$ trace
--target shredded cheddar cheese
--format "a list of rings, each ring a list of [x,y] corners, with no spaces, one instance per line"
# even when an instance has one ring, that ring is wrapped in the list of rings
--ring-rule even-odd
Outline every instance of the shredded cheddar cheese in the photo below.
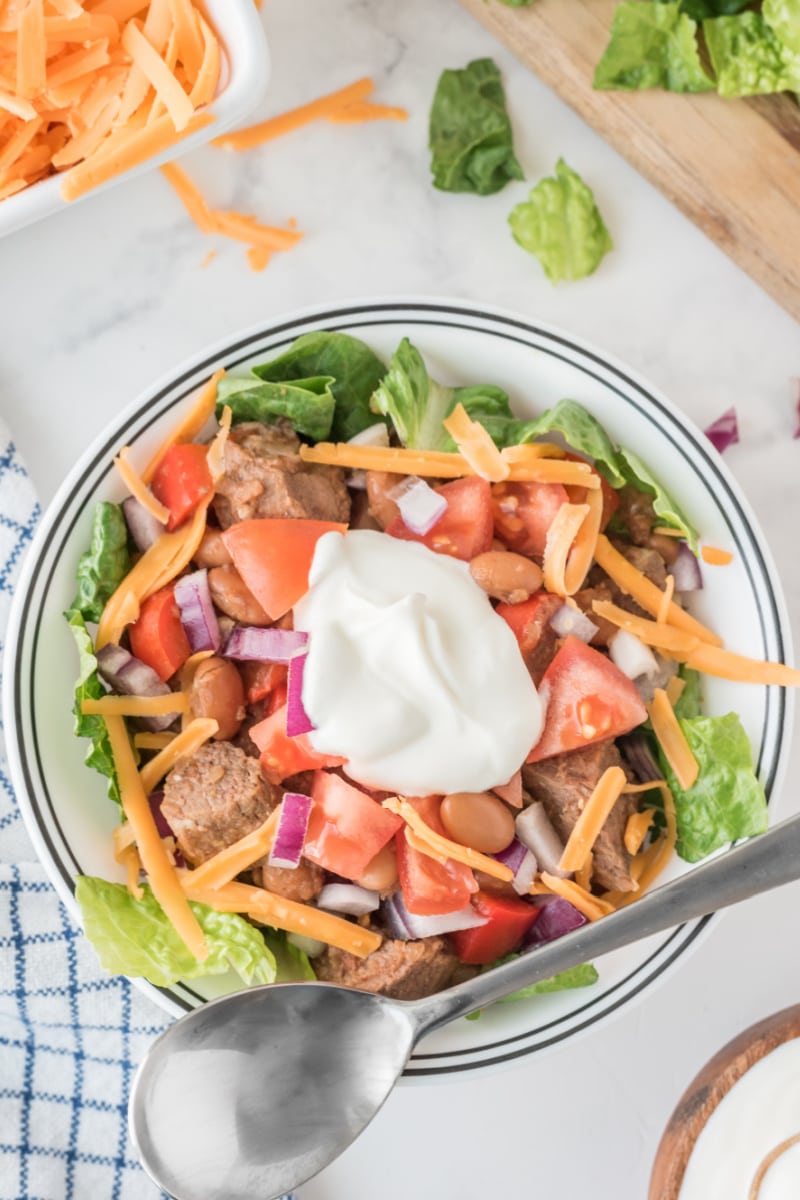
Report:
[[[141,769],[139,773],[146,794],[152,792],[180,758],[191,756],[217,732],[218,724],[216,720],[205,718],[197,718],[192,721],[151,759]]]
[[[141,731],[143,732],[136,732],[133,737],[133,743],[136,749],[158,751],[163,749],[171,743],[177,734],[171,732],[153,733]]]
[[[684,691],[686,686],[686,680],[677,675],[673,675],[668,681],[665,688],[666,694],[670,704],[674,708]]]
[[[142,479],[147,485],[151,482],[157,468],[168,449],[174,445],[193,441],[213,416],[215,411],[218,384],[225,373],[224,368],[218,368],[203,386],[192,406],[160,446],[140,475]]]
[[[627,820],[623,836],[623,843],[627,852],[633,857],[639,852],[652,824],[655,810],[648,808],[631,814]]]
[[[633,634],[647,645],[653,646],[675,657],[681,656],[686,657],[701,644],[698,638],[672,626],[637,616],[608,601],[597,600],[592,603],[593,611],[605,620]]]
[[[708,545],[704,545],[701,549],[701,556],[704,562],[710,565],[727,565],[733,560],[733,555],[730,551]]]
[[[593,895],[573,881],[542,872],[541,880],[551,892],[564,898],[576,908],[590,921],[594,921],[614,911],[614,907],[603,899]]]
[[[670,612],[670,607],[672,603],[675,589],[675,582],[673,574],[668,574],[665,586],[656,616],[657,622],[663,624],[667,623]]]
[[[569,872],[577,872],[583,868],[604,825],[623,790],[627,781],[624,771],[619,767],[613,766],[606,769],[585,804],[570,834],[559,863],[560,869]]]
[[[166,525],[169,518],[169,511],[152,493],[129,461],[129,447],[122,447],[117,457],[113,460],[125,485],[138,502],[162,525]]]
[[[123,810],[135,837],[136,848],[154,895],[178,934],[194,957],[200,961],[206,958],[208,951],[202,931],[188,903],[159,835],[134,759],[123,718],[117,715],[106,715],[105,720],[120,789]]]
[[[444,427],[456,443],[458,451],[477,475],[491,482],[498,482],[508,477],[510,470],[509,465],[504,459],[484,426],[470,418],[463,405],[459,403],[442,423]]]
[[[699,643],[687,655],[685,661],[687,666],[709,675],[734,681],[788,687],[800,687],[800,671],[781,663],[751,659],[714,646]]]
[[[563,597],[571,593],[567,577],[568,561],[573,544],[581,527],[590,515],[589,504],[575,504],[563,503],[548,529],[543,560],[544,587],[550,592]]]
[[[217,889],[231,882],[237,875],[246,870],[271,850],[280,816],[280,804],[258,828],[217,853],[191,872],[191,885],[194,889],[199,887]]]
[[[188,705],[188,698],[182,693],[171,693],[150,697],[138,696],[125,696],[107,695],[96,699],[86,698],[81,703],[81,711],[83,715],[97,715],[122,717],[129,716],[162,716],[185,711]]]
[[[510,882],[514,875],[513,871],[504,864],[478,851],[450,840],[432,829],[422,818],[408,801],[400,797],[392,797],[382,802],[382,806],[396,815],[401,816],[417,839],[416,846],[426,852],[423,848],[428,847],[434,852],[431,856],[441,861],[442,857],[452,859],[506,882]]]
[[[656,688],[652,701],[647,708],[655,736],[682,789],[686,790],[692,786],[699,774],[699,765],[690,748],[666,693],[663,689]]]

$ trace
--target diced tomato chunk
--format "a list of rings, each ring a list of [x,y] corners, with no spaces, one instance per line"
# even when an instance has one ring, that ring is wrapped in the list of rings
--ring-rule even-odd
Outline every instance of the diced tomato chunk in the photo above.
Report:
[[[523,657],[527,657],[537,646],[544,630],[563,603],[561,598],[544,590],[540,590],[524,602],[517,604],[500,603],[496,609],[497,614],[507,622],[518,641]]]
[[[442,863],[409,845],[402,828],[396,838],[398,874],[405,904],[409,912],[419,915],[433,915],[451,912],[465,907],[478,886],[471,868],[454,860]],[[440,818],[441,796],[408,799],[425,822],[437,833],[447,836]]]
[[[539,688],[547,697],[545,725],[541,737],[528,756],[527,761],[534,762],[625,734],[644,721],[648,714],[634,683],[605,655],[571,635],[566,638],[545,672]]]
[[[335,774],[320,770],[315,775],[311,793],[313,800],[303,852],[306,857],[329,871],[349,879],[360,878],[369,864],[403,824],[402,819],[382,807],[379,802]]]
[[[170,585],[147,598],[142,604],[139,617],[129,628],[131,650],[134,656],[152,668],[164,682],[171,678],[189,657],[191,650],[181,619],[180,612],[174,597],[174,586]]]
[[[491,488],[488,482],[478,477],[466,477],[452,481],[433,489],[447,500],[448,509],[425,536],[413,533],[398,515],[386,528],[386,533],[399,539],[422,543],[431,550],[467,561],[491,549],[493,537],[491,498]]]
[[[497,536],[510,550],[533,557],[543,558],[548,533],[551,524],[562,505],[568,502],[569,497],[564,485],[526,481],[503,481],[492,486],[492,503],[494,527]]]
[[[520,943],[539,915],[540,910],[532,904],[521,899],[489,891],[479,891],[472,900],[472,904],[479,914],[487,918],[483,926],[458,931],[450,935],[459,958],[464,964],[483,965],[492,963],[517,949]]]
[[[271,711],[280,706],[286,700],[285,686],[289,670],[285,664],[256,661],[246,661],[238,664],[245,688],[246,704],[253,705],[268,698],[272,701],[283,685],[284,689],[281,703],[274,705]]]
[[[207,462],[207,447],[193,443],[174,445],[168,448],[157,467],[151,483],[151,489],[156,498],[169,509],[170,514],[167,526],[168,530],[174,530],[188,518],[202,501],[213,493],[213,484]]]
[[[290,776],[306,770],[314,770],[321,767],[341,765],[347,760],[337,757],[324,755],[314,750],[305,734],[289,737],[286,732],[286,703],[249,729],[249,736],[261,753],[261,767],[269,781],[278,784]]]
[[[308,591],[308,577],[319,537],[329,532],[345,532],[347,527],[343,524],[325,521],[297,519],[261,518],[237,522],[223,533],[223,540],[237,570],[246,585],[273,621],[281,617]]]

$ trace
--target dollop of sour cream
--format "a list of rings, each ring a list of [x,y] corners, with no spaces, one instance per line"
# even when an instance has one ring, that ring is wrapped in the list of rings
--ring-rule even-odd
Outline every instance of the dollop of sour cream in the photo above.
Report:
[[[324,535],[317,544],[309,577],[310,589],[294,608],[295,628],[309,633],[309,649],[304,671],[303,704],[316,729],[308,736],[316,751],[346,757],[345,772],[358,783],[411,796],[483,790],[509,781],[541,734],[544,708],[522,659],[514,635],[469,574],[468,564],[378,532],[358,530]]]

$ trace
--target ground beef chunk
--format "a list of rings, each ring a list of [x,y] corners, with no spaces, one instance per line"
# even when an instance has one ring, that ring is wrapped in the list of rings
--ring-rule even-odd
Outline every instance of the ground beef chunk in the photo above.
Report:
[[[562,841],[566,842],[584,805],[607,767],[623,765],[614,741],[606,741],[522,767],[524,785],[534,799],[542,802],[549,818]],[[637,804],[633,795],[621,795],[596,840],[593,851],[593,882],[603,889],[630,891],[634,885],[630,875],[630,857],[624,846],[623,839],[626,822]]]
[[[611,602],[616,598],[609,581],[599,583],[593,587],[587,587],[575,593],[573,599],[578,607],[597,627],[598,631],[591,639],[590,644],[595,647],[607,647],[610,640],[619,628],[600,616],[594,610],[593,605],[595,601]]]
[[[232,429],[225,446],[223,475],[216,485],[214,506],[220,525],[225,529],[237,521],[256,518],[305,518],[347,523],[350,515],[350,499],[341,468],[303,462],[299,455],[299,441],[288,422],[280,420],[269,427],[259,422],[243,422]]]
[[[449,948],[445,938],[436,936],[423,940],[403,941],[386,938],[378,949],[366,958],[360,958],[334,947],[329,947],[312,962],[318,979],[403,1000],[419,999],[441,990],[449,985],[459,964],[456,956]]]
[[[667,574],[665,561],[662,556],[656,549],[635,545],[616,539],[612,539],[615,548],[636,568],[640,571],[652,582],[661,589],[665,587]]]
[[[306,903],[315,899],[322,889],[325,878],[325,870],[303,857],[295,868],[273,867],[265,864],[260,869],[260,879],[255,879],[263,888],[286,899],[302,903]]]
[[[637,546],[615,538],[611,538],[612,543],[619,553],[661,590],[666,587],[667,567],[664,559],[656,548]],[[613,603],[635,615],[652,619],[652,615],[641,608],[632,597],[617,586],[600,566],[595,565],[590,572],[584,592],[576,594],[576,602],[578,597],[588,591],[602,589],[605,594],[602,598],[610,598]],[[596,639],[594,644],[602,644]]]
[[[650,495],[639,491],[631,486],[626,486],[617,493],[620,502],[616,515],[617,519],[623,523],[629,532],[631,540],[637,546],[646,546],[653,527],[656,523],[656,519]]]
[[[173,830],[180,850],[190,863],[198,865],[260,826],[279,801],[279,792],[266,781],[257,761],[229,742],[214,742],[205,745],[188,759],[180,761],[166,778],[161,811]]]

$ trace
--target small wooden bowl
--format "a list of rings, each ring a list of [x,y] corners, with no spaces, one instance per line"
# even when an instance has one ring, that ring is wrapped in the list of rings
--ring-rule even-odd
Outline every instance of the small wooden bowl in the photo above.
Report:
[[[800,1036],[800,1003],[783,1010],[751,1026],[725,1045],[702,1069],[690,1084],[680,1099],[667,1125],[656,1153],[649,1187],[648,1200],[678,1200],[687,1165],[697,1139],[715,1108],[738,1080],[756,1063],[780,1045]]]

